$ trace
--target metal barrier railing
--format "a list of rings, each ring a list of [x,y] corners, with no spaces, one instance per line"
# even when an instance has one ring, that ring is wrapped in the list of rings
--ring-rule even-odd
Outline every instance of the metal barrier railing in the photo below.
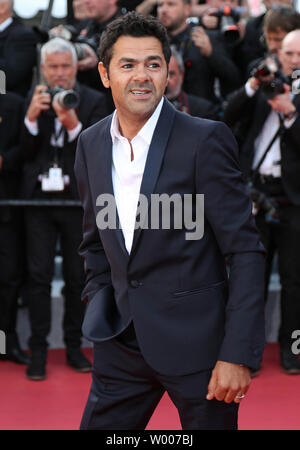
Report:
[[[0,200],[0,207],[3,206],[19,207],[21,206],[26,207],[31,206],[36,207],[47,206],[55,207],[59,206],[68,207],[81,207],[82,205],[80,201],[78,200],[47,200],[43,199],[25,200],[7,200],[3,199],[5,200]]]

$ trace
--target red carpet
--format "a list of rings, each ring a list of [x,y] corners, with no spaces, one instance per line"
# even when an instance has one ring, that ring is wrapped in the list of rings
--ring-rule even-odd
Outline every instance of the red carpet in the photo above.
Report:
[[[25,376],[25,367],[9,362],[0,361],[0,430],[74,430],[78,429],[83,409],[88,395],[90,383],[90,374],[80,374],[75,372],[65,364],[65,350],[50,350],[47,368],[47,380],[39,382],[28,381]],[[300,375],[287,375],[282,372],[279,364],[278,349],[277,344],[267,344],[263,360],[263,368],[260,375],[253,380],[246,399],[241,404],[240,411],[239,430],[300,430],[299,416],[300,406]],[[181,430],[177,412],[166,394],[159,405],[148,425],[148,430]],[[91,349],[85,349],[86,355],[91,356]]]

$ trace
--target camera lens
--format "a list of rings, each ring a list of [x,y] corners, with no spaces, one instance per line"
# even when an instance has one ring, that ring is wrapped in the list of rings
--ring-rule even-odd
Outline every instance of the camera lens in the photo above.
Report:
[[[57,93],[54,98],[60,105],[61,106],[67,109],[72,109],[77,107],[79,102],[79,98],[77,93],[75,91],[71,90],[68,90]]]
[[[240,39],[240,34],[237,26],[234,20],[231,16],[222,16],[220,24],[220,28],[224,38],[225,38],[227,42],[233,44],[238,41],[239,37]]]

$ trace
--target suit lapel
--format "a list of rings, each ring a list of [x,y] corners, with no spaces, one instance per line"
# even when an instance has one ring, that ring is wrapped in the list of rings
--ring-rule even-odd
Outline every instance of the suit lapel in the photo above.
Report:
[[[106,122],[100,130],[95,141],[95,146],[91,152],[92,156],[88,162],[88,171],[90,175],[90,184],[93,190],[94,198],[95,215],[97,215],[104,205],[102,203],[97,205],[97,201],[100,195],[105,195],[114,196],[112,180],[112,142],[110,132],[112,114],[105,119]],[[107,238],[116,240],[120,248],[120,256],[123,256],[128,261],[129,256],[126,250],[122,232],[119,228],[119,220],[117,215],[116,228],[112,229],[104,230]]]
[[[147,199],[149,208],[150,205],[151,195],[154,191],[160,171],[169,137],[171,131],[176,110],[165,97],[161,112],[151,142],[148,153],[140,190],[140,194],[144,195]],[[141,226],[135,228],[132,247],[130,256],[132,256],[141,232]]]
[[[140,190],[140,193],[147,197],[148,205],[150,205],[151,194],[154,192],[155,187],[160,171],[164,156],[165,151],[173,123],[176,109],[165,99],[157,125],[155,129],[148,153]],[[98,192],[102,192],[114,195],[112,180],[112,141],[110,131],[112,116],[111,115],[104,133],[104,144],[101,165],[103,169],[101,176],[95,174],[96,183],[101,183],[101,188],[98,188]],[[124,255],[129,259],[128,253],[126,249],[123,233],[119,225],[118,211],[117,214],[117,226],[113,233],[118,241]],[[131,257],[140,235],[141,227],[135,229],[132,247],[130,255]],[[94,167],[100,167],[96,163]]]
[[[104,171],[103,175],[104,187],[104,192],[110,194],[114,196],[114,193],[112,179],[112,141],[110,131],[111,123],[113,115],[111,117],[105,131],[104,159],[103,164]],[[116,237],[123,252],[128,259],[129,256],[125,244],[123,233],[120,227],[120,223],[117,208],[116,209],[116,229],[113,231]]]

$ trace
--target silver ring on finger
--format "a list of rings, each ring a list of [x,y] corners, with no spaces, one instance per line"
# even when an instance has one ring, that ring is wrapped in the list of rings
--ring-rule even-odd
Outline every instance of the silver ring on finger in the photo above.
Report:
[[[245,396],[245,394],[241,394],[243,395],[238,395],[234,398],[239,399],[243,399]]]

